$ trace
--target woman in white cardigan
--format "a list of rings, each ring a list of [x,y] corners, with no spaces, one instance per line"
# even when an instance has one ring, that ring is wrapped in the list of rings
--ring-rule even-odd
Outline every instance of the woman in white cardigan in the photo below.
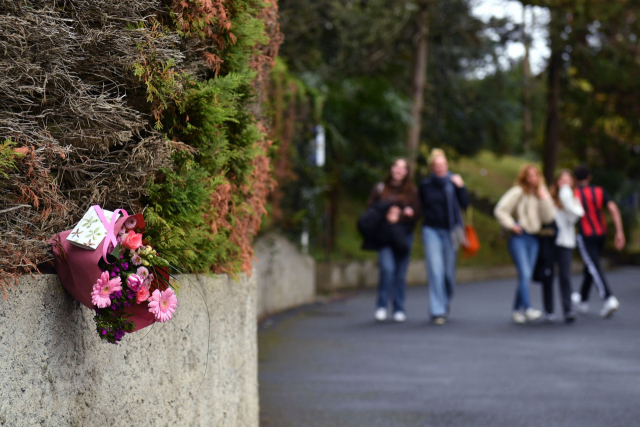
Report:
[[[553,262],[550,276],[544,278],[542,289],[545,312],[548,319],[553,319],[554,307],[553,285],[554,279],[553,269],[557,262],[559,269],[559,281],[564,315],[566,324],[575,321],[576,316],[572,309],[571,296],[572,292],[571,279],[571,263],[577,242],[576,238],[575,225],[585,213],[580,200],[574,196],[574,181],[571,172],[563,169],[557,177],[551,189],[551,195],[557,208],[555,219],[558,231],[556,235]]]
[[[503,195],[494,210],[494,214],[504,228],[510,232],[510,236],[508,246],[510,254],[518,271],[518,284],[512,317],[514,322],[520,324],[536,320],[542,316],[542,312],[531,307],[529,296],[529,286],[536,262],[539,248],[538,234],[544,224],[552,221],[555,216],[555,209],[553,201],[546,187],[539,169],[535,165],[527,164],[521,170],[515,185]]]

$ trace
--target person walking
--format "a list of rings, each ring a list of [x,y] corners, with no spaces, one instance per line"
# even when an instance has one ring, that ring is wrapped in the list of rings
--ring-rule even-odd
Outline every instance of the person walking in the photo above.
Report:
[[[542,290],[545,313],[545,318],[551,322],[554,318],[554,294],[553,289],[555,264],[558,264],[560,290],[565,323],[571,323],[575,321],[576,317],[572,307],[571,265],[573,256],[573,252],[576,247],[576,238],[575,225],[584,215],[584,210],[580,201],[574,194],[574,180],[572,174],[569,170],[563,170],[556,178],[550,192],[556,208],[555,221],[557,232],[550,263],[545,267],[549,268],[549,272],[542,281]]]
[[[419,187],[420,200],[423,216],[422,237],[429,288],[429,308],[433,323],[437,325],[445,325],[447,318],[451,301],[454,292],[456,271],[457,252],[461,244],[466,243],[462,212],[469,204],[469,196],[461,176],[450,172],[444,150],[434,149],[429,156],[428,162],[431,172],[429,176],[421,181]]]
[[[367,204],[369,209],[382,211],[384,216],[382,227],[378,232],[382,244],[378,247],[379,273],[379,279],[376,305],[375,318],[378,322],[386,320],[389,301],[391,298],[393,307],[393,319],[397,322],[404,322],[406,318],[404,303],[405,299],[406,279],[413,239],[413,230],[419,214],[419,203],[416,187],[406,159],[400,158],[394,162],[386,179],[374,185]]]
[[[518,272],[518,280],[512,318],[515,323],[521,324],[538,319],[542,316],[542,312],[531,307],[529,296],[529,287],[538,255],[539,243],[536,235],[542,229],[542,224],[551,222],[555,215],[555,208],[551,197],[545,185],[541,172],[535,165],[529,164],[523,166],[513,187],[504,194],[495,207],[494,214],[504,229],[510,232],[508,246],[510,254]]]
[[[592,284],[596,284],[601,298],[604,302],[600,314],[604,318],[611,316],[619,307],[619,301],[612,293],[603,273],[600,262],[601,254],[605,244],[607,228],[603,210],[606,205],[612,216],[615,228],[614,246],[619,252],[625,245],[625,238],[621,216],[618,207],[602,187],[590,185],[592,178],[590,169],[585,164],[576,168],[574,172],[577,183],[575,194],[580,200],[586,213],[579,223],[578,228],[577,245],[584,264],[584,279],[580,293],[573,293],[572,299],[578,312],[585,314],[589,311],[588,302]]]

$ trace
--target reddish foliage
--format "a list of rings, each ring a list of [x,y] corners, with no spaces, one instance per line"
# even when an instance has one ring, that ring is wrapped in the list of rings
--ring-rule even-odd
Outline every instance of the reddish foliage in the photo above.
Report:
[[[222,228],[230,229],[230,241],[239,247],[239,253],[232,257],[240,260],[241,270],[250,274],[254,258],[253,240],[260,228],[262,218],[267,212],[265,206],[270,193],[275,187],[268,151],[274,141],[266,137],[271,133],[265,120],[261,120],[262,116],[261,106],[267,95],[267,87],[270,72],[274,64],[274,60],[278,53],[279,47],[283,40],[278,20],[277,0],[266,0],[267,5],[260,11],[259,17],[265,24],[265,32],[269,39],[268,44],[259,46],[256,52],[251,58],[250,67],[258,72],[252,86],[256,89],[257,98],[252,110],[258,119],[257,126],[264,136],[261,140],[256,142],[256,148],[261,152],[252,161],[253,170],[245,183],[238,185],[234,183],[221,185],[217,190],[212,202],[217,217],[211,221],[214,232]],[[214,271],[221,273],[233,273],[233,266],[230,262],[215,267]],[[237,205],[232,201],[233,193],[245,201]]]
[[[280,47],[284,39],[283,35],[280,31],[280,26],[278,16],[278,9],[277,0],[265,0],[266,6],[262,8],[258,17],[265,23],[265,32],[269,40],[268,44],[264,45],[258,46],[258,53],[252,56],[250,63],[250,67],[258,73],[254,82],[254,86],[261,102],[267,93],[267,87],[269,80],[269,75]]]
[[[174,0],[172,7],[179,30],[186,36],[191,37],[195,36],[201,39],[200,51],[203,58],[211,67],[217,76],[223,62],[220,52],[225,49],[227,43],[235,44],[236,38],[232,31],[231,14],[225,0]]]
[[[296,124],[298,119],[298,110],[302,107],[296,102],[298,95],[298,89],[296,85],[292,83],[288,86],[287,91],[290,96],[284,112],[285,107],[284,96],[285,91],[282,86],[282,79],[277,79],[272,88],[271,95],[274,105],[274,123],[270,133],[270,137],[280,142],[276,155],[274,173],[276,184],[269,198],[272,208],[271,217],[276,222],[282,220],[283,214],[281,207],[281,201],[284,195],[280,187],[281,183],[298,179],[296,175],[293,171],[293,166],[291,160],[291,153]]]
[[[42,144],[41,149],[37,151],[31,146],[23,146],[14,150],[22,156],[16,158],[16,170],[8,178],[0,180],[0,186],[13,195],[14,199],[0,202],[0,220],[3,224],[0,235],[0,286],[6,299],[6,287],[15,282],[20,275],[38,272],[37,265],[50,257],[47,240],[54,232],[64,227],[69,215],[69,203],[56,191],[56,187],[49,169],[44,165],[50,165],[66,156],[63,151],[51,144]]]

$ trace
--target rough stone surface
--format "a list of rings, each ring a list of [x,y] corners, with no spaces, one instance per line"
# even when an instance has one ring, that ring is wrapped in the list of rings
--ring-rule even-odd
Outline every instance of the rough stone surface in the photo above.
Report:
[[[0,425],[13,427],[30,426],[137,426],[238,426],[257,427],[259,414],[257,387],[256,283],[255,274],[251,278],[241,277],[238,283],[225,276],[182,276],[177,313],[171,322],[150,327],[125,337],[119,346],[102,342],[96,334],[92,311],[76,302],[62,287],[56,275],[23,277],[17,287],[10,289],[7,301],[0,299]]]
[[[256,268],[258,291],[258,316],[263,317],[290,308],[309,303],[315,301],[316,289],[315,262],[310,256],[304,255],[286,238],[273,234],[268,234],[258,239],[254,247],[257,259]]]

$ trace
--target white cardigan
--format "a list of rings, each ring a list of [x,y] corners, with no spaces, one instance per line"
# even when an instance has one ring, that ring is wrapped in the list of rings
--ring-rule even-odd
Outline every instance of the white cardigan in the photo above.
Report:
[[[510,230],[516,224],[520,225],[527,234],[537,234],[540,230],[543,224],[551,222],[555,217],[555,206],[551,197],[541,200],[534,194],[528,194],[523,191],[522,187],[516,185],[506,192],[499,201],[494,210],[494,214],[504,229]]]
[[[574,195],[574,193],[570,186],[566,185],[560,188],[559,195],[561,209],[557,210],[555,219],[558,228],[558,232],[555,244],[561,247],[574,249],[576,246],[576,238],[575,225],[585,213],[580,201]]]

